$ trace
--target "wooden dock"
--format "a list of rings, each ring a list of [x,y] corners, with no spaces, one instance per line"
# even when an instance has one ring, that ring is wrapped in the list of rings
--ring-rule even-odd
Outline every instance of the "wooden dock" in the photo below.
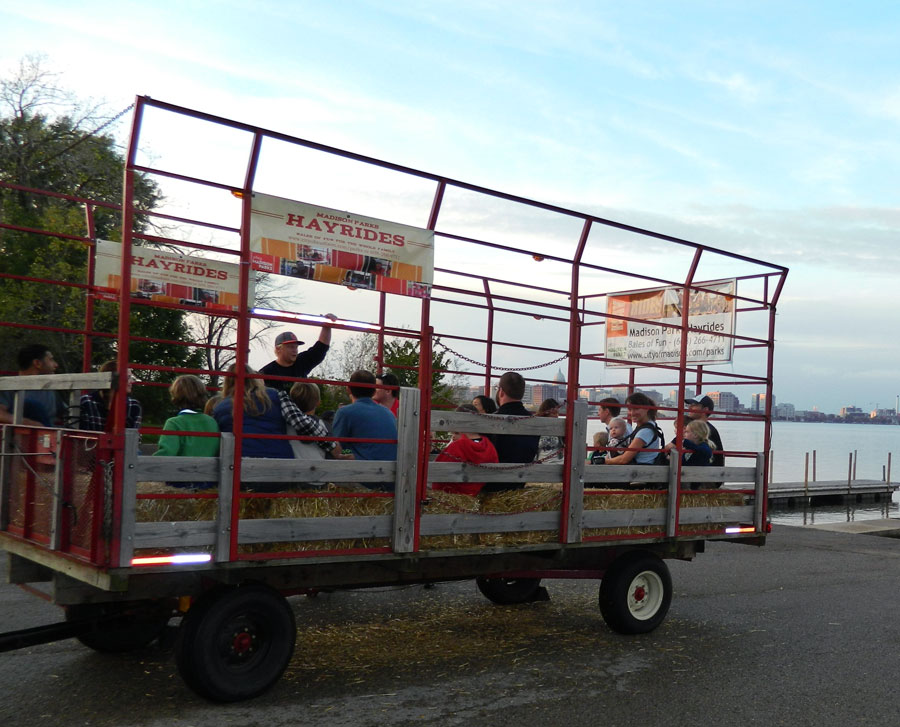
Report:
[[[789,506],[793,501],[800,502],[804,501],[822,503],[830,502],[839,503],[850,502],[890,500],[894,492],[900,489],[900,483],[861,479],[849,480],[838,480],[802,482],[778,482],[769,484],[768,499],[770,504],[776,503]]]

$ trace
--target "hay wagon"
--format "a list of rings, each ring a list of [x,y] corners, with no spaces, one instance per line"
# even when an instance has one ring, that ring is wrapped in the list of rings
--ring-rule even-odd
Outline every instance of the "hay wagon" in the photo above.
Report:
[[[0,637],[3,650],[70,636],[99,651],[126,651],[147,645],[175,618],[180,619],[175,658],[188,686],[209,699],[225,701],[256,697],[279,679],[294,651],[294,614],[285,597],[322,590],[474,579],[480,592],[499,605],[539,600],[545,578],[599,579],[599,608],[610,627],[623,633],[648,633],[664,620],[673,594],[665,559],[693,559],[710,539],[762,546],[767,532],[766,497],[775,308],[787,271],[778,266],[586,214],[486,189],[145,98],[137,99],[125,175],[122,234],[115,275],[82,284],[88,296],[118,305],[118,372],[0,377],[0,391],[14,392],[14,423],[3,426],[0,477],[0,546],[9,553],[9,579],[64,607],[66,622]],[[236,337],[226,346],[235,357],[235,371],[194,371],[234,377],[239,391],[246,377],[251,330],[262,320],[290,326],[308,320],[342,332],[375,335],[374,366],[387,366],[386,341],[412,341],[418,350],[417,386],[400,389],[396,461],[282,460],[245,458],[237,411],[235,434],[221,434],[218,457],[159,457],[145,441],[162,430],[146,422],[140,431],[123,427],[128,368],[138,373],[136,392],[185,371],[130,356],[132,307],[158,306],[235,319]],[[585,464],[600,395],[669,386],[673,394],[656,403],[660,419],[678,421],[687,409],[688,392],[726,386],[754,386],[766,394],[764,411],[731,415],[761,429],[761,452],[729,451],[726,466],[685,468],[677,457],[667,466],[598,466]],[[354,220],[347,235],[399,248],[397,235],[431,249],[432,261],[388,251],[373,263],[372,256],[254,229],[254,217],[280,214],[253,204],[274,199],[255,192],[257,169],[271,167],[265,151],[303,154],[306,164],[354,165],[392,179],[406,196],[384,194],[380,218],[364,217],[374,202],[341,187],[348,203],[326,207],[339,192],[325,185],[296,193],[319,206],[290,202],[282,219]],[[143,127],[165,117],[166,129],[183,120],[182,141],[248,142],[242,184],[167,163],[164,152],[151,164],[138,158]],[[562,444],[553,462],[483,465],[432,461],[433,432],[557,437]],[[73,398],[93,389],[111,392],[110,422],[106,432],[22,425],[26,391],[51,388]],[[470,400],[473,390],[488,394],[504,369],[525,371],[534,400],[555,395],[568,403],[562,418],[496,416],[452,411],[450,398]],[[134,179],[137,174],[225,195],[233,206],[216,222],[134,207]],[[137,263],[162,243],[184,252],[185,271],[221,259],[235,261],[234,287],[187,290],[149,280]],[[284,275],[318,295],[335,295],[328,307],[360,311],[337,320],[253,306],[251,268]],[[83,236],[3,225],[4,230],[81,245],[90,259],[103,248],[92,235],[91,214],[102,203],[56,194],[58,203],[85,206],[88,222]],[[433,489],[433,483],[506,483],[507,491],[474,496]],[[94,309],[87,305],[83,329],[55,332],[85,339],[84,371],[90,370]],[[426,224],[419,231],[383,222],[411,219],[410,197],[424,205]],[[143,231],[134,219],[155,216],[179,224],[165,236]],[[634,269],[612,265],[630,244],[640,245]],[[433,371],[434,347],[450,352],[455,368]],[[0,274],[3,283],[53,285],[55,281]],[[255,492],[256,483],[284,483],[279,492]],[[173,489],[168,482],[214,485],[205,489]],[[435,388],[439,374],[454,377],[454,388]],[[337,213],[357,204],[360,214]]]

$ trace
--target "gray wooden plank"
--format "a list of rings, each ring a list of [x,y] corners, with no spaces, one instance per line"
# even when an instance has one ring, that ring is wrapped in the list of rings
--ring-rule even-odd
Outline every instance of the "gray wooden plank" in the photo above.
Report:
[[[152,522],[136,523],[132,542],[135,549],[151,548],[185,548],[214,545],[216,540],[216,521],[186,521],[184,522]],[[130,563],[130,557],[126,564]]]
[[[391,514],[371,516],[280,519],[261,519],[240,521],[239,543],[244,544],[314,540],[343,540],[364,538],[391,537],[393,529]]]
[[[665,524],[668,512],[663,508],[649,508],[647,509],[627,509],[585,510],[583,518],[584,528],[607,528],[661,526]],[[689,524],[714,523],[734,523],[749,522],[753,514],[753,505],[741,506],[703,507],[681,508],[679,521],[682,525]]]
[[[764,491],[765,493],[765,457],[763,453],[758,453],[756,463],[756,473],[755,484],[756,496],[754,502],[754,510],[753,523],[758,531],[763,531],[763,510],[765,502]]]
[[[667,496],[667,508],[666,533],[668,537],[674,537],[676,530],[677,500],[678,496],[678,471],[680,466],[680,462],[677,451],[674,451],[670,457],[668,471]]]
[[[227,562],[230,558],[231,512],[233,500],[233,481],[234,467],[233,463],[234,451],[234,435],[230,433],[222,433],[220,440],[220,451],[218,459],[218,497],[215,533],[215,540],[214,561],[218,563]]]
[[[404,387],[400,392],[398,415],[397,453],[392,543],[393,551],[400,553],[414,552],[415,536],[415,522],[417,503],[417,486],[420,422],[420,390],[412,388]]]
[[[0,377],[0,391],[47,390],[67,391],[84,389],[89,390],[111,389],[114,375],[112,372],[79,373]]]
[[[422,516],[420,534],[425,535],[511,532],[548,531],[558,531],[560,520],[560,510],[503,514],[454,513],[450,514],[430,514]]]
[[[137,429],[126,429],[125,434],[122,489],[119,560],[121,567],[130,565],[135,545],[135,527],[136,497],[137,489],[136,464],[138,459],[139,433]]]
[[[563,475],[563,464],[537,464],[531,465],[493,464],[475,465],[468,463],[444,462],[430,462],[427,478],[429,482],[561,482]]]
[[[243,482],[263,482],[278,481],[299,483],[326,479],[333,482],[386,482],[395,480],[396,462],[274,459],[258,458],[243,458],[241,477]],[[219,458],[201,457],[166,457],[148,456],[139,458],[137,464],[138,481],[211,481],[219,479]]]
[[[578,400],[572,405],[573,429],[571,440],[566,442],[566,446],[570,450],[569,483],[569,494],[570,498],[567,516],[567,524],[566,543],[572,543],[581,542],[581,535],[583,508],[584,472],[586,464],[584,443],[587,438],[587,422],[588,406],[586,401]]]
[[[613,485],[617,483],[642,482],[654,483],[653,489],[663,489],[667,487],[669,472],[667,467],[648,465],[630,465],[595,465],[587,466],[584,471],[584,477],[585,485],[589,488],[593,484]]]
[[[686,508],[682,508],[679,519],[681,524],[726,523],[730,524],[747,523],[752,522],[754,511],[754,505],[744,506],[721,506]]]
[[[348,482],[394,482],[396,478],[396,461],[330,460],[303,460],[243,458],[241,465],[241,482],[261,482],[276,481],[299,482],[315,481]]]
[[[563,436],[565,432],[565,420],[545,417],[523,416],[482,415],[462,412],[432,411],[431,418],[431,431],[451,431],[472,432],[488,434],[507,434]]]
[[[599,528],[662,526],[666,523],[666,508],[648,508],[646,509],[620,509],[598,510],[585,509],[582,520],[584,529]]]
[[[147,481],[211,481],[218,480],[219,472],[219,458],[213,457],[148,456],[139,456],[135,463],[136,482]]]

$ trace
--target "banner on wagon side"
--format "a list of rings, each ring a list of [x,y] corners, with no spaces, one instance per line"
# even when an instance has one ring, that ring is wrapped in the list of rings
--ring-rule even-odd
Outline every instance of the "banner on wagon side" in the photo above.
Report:
[[[194,306],[210,309],[237,311],[239,307],[239,281],[240,265],[141,246],[133,246],[130,289],[132,297],[173,304]],[[121,243],[102,240],[97,240],[96,263],[93,284],[102,297],[115,297],[121,289]],[[248,304],[253,304],[254,286],[251,278]]]
[[[610,294],[607,298],[607,315],[641,320],[624,320],[612,317],[606,319],[605,357],[607,367],[632,367],[651,364],[679,364],[681,349],[681,331],[660,324],[682,325],[683,287],[668,287]],[[728,336],[734,333],[736,280],[727,280],[694,284],[705,290],[691,292],[688,325],[695,330],[688,331],[687,344],[687,362],[692,364],[711,363],[727,363],[732,360],[734,339]]]
[[[251,267],[260,271],[358,288],[417,297],[428,297],[433,280],[434,260],[434,235],[433,231],[272,196],[255,193],[252,202],[250,228]]]

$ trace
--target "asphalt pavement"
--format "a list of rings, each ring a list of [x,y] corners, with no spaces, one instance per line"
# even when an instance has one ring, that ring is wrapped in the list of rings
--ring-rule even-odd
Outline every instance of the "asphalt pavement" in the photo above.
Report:
[[[512,725],[610,726],[749,725],[832,726],[900,724],[900,540],[872,535],[777,526],[764,548],[713,542],[693,563],[669,561],[676,593],[667,620],[651,635],[628,637],[610,632],[597,610],[597,583],[589,581],[546,581],[551,601],[510,607],[495,606],[482,597],[471,582],[364,591],[345,591],[291,599],[299,625],[296,652],[285,676],[269,693],[249,702],[227,705],[211,704],[189,692],[176,672],[171,645],[158,645],[126,655],[99,655],[72,640],[0,654],[0,725],[177,725],[203,727],[308,725],[362,727],[389,725]],[[10,585],[0,586],[0,632],[58,621],[60,610]]]

